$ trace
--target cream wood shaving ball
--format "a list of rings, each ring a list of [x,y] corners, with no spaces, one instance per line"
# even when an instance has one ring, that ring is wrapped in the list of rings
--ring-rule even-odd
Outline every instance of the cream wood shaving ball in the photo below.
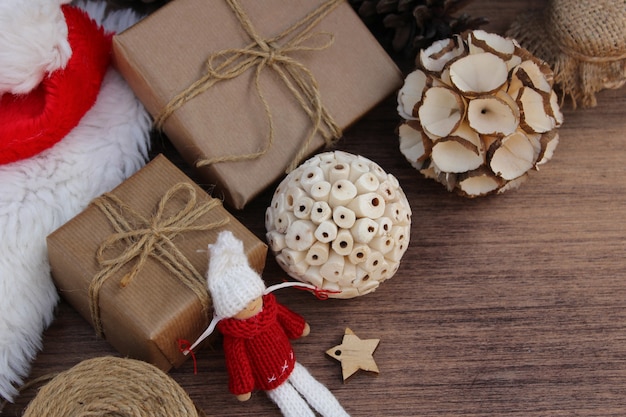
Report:
[[[408,201],[397,180],[393,175],[387,173],[377,164],[367,158],[339,151],[317,154],[288,174],[275,191],[270,205],[266,211],[265,223],[268,243],[280,266],[293,278],[331,291],[328,296],[338,298],[351,298],[373,292],[380,283],[393,276],[398,269],[401,258],[408,247],[410,237],[411,211]]]
[[[405,121],[399,128],[400,149],[409,162],[424,175],[445,185],[448,190],[470,197],[502,192],[516,187],[527,178],[528,172],[549,161],[558,143],[557,129],[564,121],[553,86],[553,73],[549,66],[524,49],[514,40],[480,30],[475,31],[436,42],[428,48],[421,51],[416,70],[408,75],[398,95],[398,111]]]

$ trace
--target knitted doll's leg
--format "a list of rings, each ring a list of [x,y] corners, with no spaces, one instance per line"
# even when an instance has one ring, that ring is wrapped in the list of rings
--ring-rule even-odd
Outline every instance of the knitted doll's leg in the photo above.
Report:
[[[294,370],[288,380],[298,392],[300,392],[312,407],[324,417],[349,417],[349,414],[345,411],[331,391],[313,377],[304,366],[296,362]]]
[[[266,391],[270,399],[278,406],[285,417],[315,417],[315,415],[307,403],[287,380],[285,383],[272,390]]]

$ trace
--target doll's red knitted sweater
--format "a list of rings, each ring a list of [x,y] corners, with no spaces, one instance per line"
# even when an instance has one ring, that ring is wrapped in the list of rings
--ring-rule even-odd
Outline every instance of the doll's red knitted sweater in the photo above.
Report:
[[[267,391],[278,387],[288,378],[292,371],[295,363],[295,356],[289,340],[300,337],[304,331],[305,321],[302,317],[277,302],[273,294],[263,296],[263,310],[255,316],[244,320],[230,318],[222,320],[218,323],[217,327],[224,336],[224,346],[226,365],[230,376],[229,389],[235,395],[245,394],[256,389]]]

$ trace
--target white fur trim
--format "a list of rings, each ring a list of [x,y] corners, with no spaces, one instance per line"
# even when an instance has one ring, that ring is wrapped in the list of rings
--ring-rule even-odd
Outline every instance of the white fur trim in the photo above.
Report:
[[[84,117],[79,125],[55,146],[31,158],[5,165],[0,165],[0,397],[10,399],[18,393],[15,388],[28,374],[31,363],[40,347],[43,330],[51,323],[58,296],[50,276],[45,241],[46,236],[84,209],[91,199],[115,187],[145,164],[149,146],[150,117],[120,75],[111,68],[105,76],[96,104]],[[10,0],[14,5],[24,0]],[[0,0],[3,7],[6,0]]]
[[[41,0],[1,0],[0,5],[0,69],[0,95],[7,92],[18,94],[28,93],[41,82],[45,75],[65,66],[71,55],[71,49],[67,39],[68,29],[60,5],[61,1]]]

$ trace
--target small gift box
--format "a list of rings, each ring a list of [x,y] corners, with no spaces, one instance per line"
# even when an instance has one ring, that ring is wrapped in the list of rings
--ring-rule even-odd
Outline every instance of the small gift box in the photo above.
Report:
[[[346,128],[402,85],[401,72],[355,13],[347,1],[341,0],[177,0],[169,3],[139,23],[114,37],[114,62],[146,107],[186,161],[197,168],[198,174],[224,194],[226,203],[238,209],[324,144],[332,144]]]
[[[197,338],[208,325],[213,311],[206,285],[206,274],[208,262],[208,244],[213,243],[220,231],[228,229],[242,241],[251,266],[260,273],[264,269],[267,246],[223,208],[220,200],[213,199],[163,156],[158,157],[112,191],[96,199],[82,212],[48,237],[48,252],[54,281],[61,295],[113,346],[123,355],[147,361],[164,370],[180,365],[185,359],[180,344]]]

